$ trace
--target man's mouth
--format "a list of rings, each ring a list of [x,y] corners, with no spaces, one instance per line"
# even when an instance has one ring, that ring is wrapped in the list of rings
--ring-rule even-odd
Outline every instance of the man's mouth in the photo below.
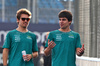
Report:
[[[27,25],[29,23],[25,22],[24,24]]]
[[[60,24],[60,26],[63,26],[63,24]]]

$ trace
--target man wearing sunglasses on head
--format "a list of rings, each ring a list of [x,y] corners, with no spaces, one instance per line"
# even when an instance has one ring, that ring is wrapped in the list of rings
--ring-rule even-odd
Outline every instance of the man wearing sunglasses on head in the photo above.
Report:
[[[32,58],[34,58],[38,56],[38,50],[36,38],[36,35],[32,33],[32,32],[27,29],[31,16],[31,12],[28,10],[24,8],[18,10],[16,15],[17,19],[18,27],[15,29],[9,32],[8,33],[5,40],[3,47],[3,65],[6,66],[7,66],[7,59],[9,56],[8,66],[34,66]],[[23,50],[26,51],[26,55],[23,56],[22,53]]]

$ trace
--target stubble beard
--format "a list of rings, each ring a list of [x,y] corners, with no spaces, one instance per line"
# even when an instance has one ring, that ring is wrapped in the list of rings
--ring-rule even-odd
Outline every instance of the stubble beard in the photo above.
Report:
[[[61,29],[65,29],[69,26],[64,26],[66,27],[62,27]]]
[[[25,29],[28,27],[24,26],[22,27]]]
[[[26,26],[20,26],[25,29],[28,27]]]
[[[22,26],[24,29],[28,27],[28,25],[26,26]]]

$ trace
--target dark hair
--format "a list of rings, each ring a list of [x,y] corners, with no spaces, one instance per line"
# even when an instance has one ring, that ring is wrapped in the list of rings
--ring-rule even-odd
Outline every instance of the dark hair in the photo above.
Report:
[[[72,21],[72,13],[69,11],[65,9],[66,10],[61,10],[58,15],[59,19],[60,18],[64,17],[68,19],[68,21]]]
[[[21,14],[26,14],[30,17],[28,18],[31,18],[31,12],[25,8],[21,8],[23,9],[19,9],[16,14],[17,19],[19,20],[21,16]]]

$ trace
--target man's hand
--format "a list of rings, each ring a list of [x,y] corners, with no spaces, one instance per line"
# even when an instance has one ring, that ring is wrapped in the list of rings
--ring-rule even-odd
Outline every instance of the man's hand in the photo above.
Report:
[[[51,49],[54,47],[55,47],[56,43],[55,45],[54,41],[50,41],[48,38],[48,48]]]
[[[84,53],[85,48],[84,50],[84,43],[81,48],[77,48],[77,54],[78,56],[82,56]]]
[[[26,60],[24,61],[30,61],[31,57],[32,58],[31,54],[26,54],[28,55],[24,55],[23,58],[24,59]]]
[[[51,51],[51,49],[55,47],[56,43],[55,45],[54,41],[50,41],[48,38],[48,46],[44,51],[45,56],[46,56],[50,55]]]

